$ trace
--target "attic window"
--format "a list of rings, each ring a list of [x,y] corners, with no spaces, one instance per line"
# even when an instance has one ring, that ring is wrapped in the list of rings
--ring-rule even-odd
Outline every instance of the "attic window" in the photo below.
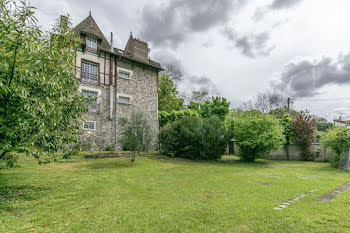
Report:
[[[89,37],[86,37],[86,51],[94,53],[97,53],[97,39]]]

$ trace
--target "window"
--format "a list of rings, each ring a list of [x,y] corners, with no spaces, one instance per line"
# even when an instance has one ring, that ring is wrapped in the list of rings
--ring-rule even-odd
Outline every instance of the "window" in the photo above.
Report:
[[[82,81],[93,83],[98,83],[98,64],[90,62],[84,61],[82,61],[82,72],[81,77]]]
[[[95,112],[95,113],[99,112],[98,97],[98,93],[94,91],[84,90],[82,90],[82,95],[86,98],[88,105],[89,112]]]
[[[119,71],[119,77],[127,79],[130,79],[130,73],[123,71]]]
[[[86,51],[94,53],[97,53],[97,40],[95,38],[87,37],[86,40]]]
[[[121,78],[127,79],[131,79],[133,75],[133,71],[131,70],[119,67],[117,68],[118,72],[118,77]]]
[[[95,122],[84,122],[83,125],[83,129],[86,130],[95,130]]]
[[[118,103],[131,104],[131,98],[129,97],[123,96],[119,96],[118,101],[120,102]]]

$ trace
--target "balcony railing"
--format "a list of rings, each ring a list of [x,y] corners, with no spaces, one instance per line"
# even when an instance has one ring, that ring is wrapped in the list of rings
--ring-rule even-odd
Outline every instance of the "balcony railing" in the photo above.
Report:
[[[97,54],[97,49],[96,48],[92,48],[88,47],[87,46],[86,51],[89,52]]]
[[[85,82],[94,83],[98,83],[98,75],[84,72],[82,72],[81,76],[81,80]]]

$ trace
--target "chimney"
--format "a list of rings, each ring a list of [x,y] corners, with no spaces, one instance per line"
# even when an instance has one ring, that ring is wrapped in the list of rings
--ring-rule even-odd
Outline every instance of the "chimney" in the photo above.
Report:
[[[111,48],[109,49],[113,50],[113,32],[111,32],[110,40],[110,44]]]

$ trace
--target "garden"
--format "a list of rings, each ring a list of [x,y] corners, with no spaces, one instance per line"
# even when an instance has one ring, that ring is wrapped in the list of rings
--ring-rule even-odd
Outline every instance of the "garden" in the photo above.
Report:
[[[317,199],[335,190],[339,186],[349,181],[349,176],[347,172],[331,168],[327,163],[300,161],[271,161],[259,159],[254,163],[243,163],[235,156],[225,156],[216,162],[198,162],[190,160],[165,157],[158,154],[144,154],[131,164],[129,157],[101,159],[86,159],[83,153],[72,157],[69,161],[59,161],[39,166],[35,159],[22,155],[19,159],[20,166],[10,169],[0,170],[0,232],[97,232],[171,232],[348,232],[350,228],[349,202],[350,192],[345,192],[328,202],[318,202]],[[304,194],[306,195],[282,209],[275,208]]]

